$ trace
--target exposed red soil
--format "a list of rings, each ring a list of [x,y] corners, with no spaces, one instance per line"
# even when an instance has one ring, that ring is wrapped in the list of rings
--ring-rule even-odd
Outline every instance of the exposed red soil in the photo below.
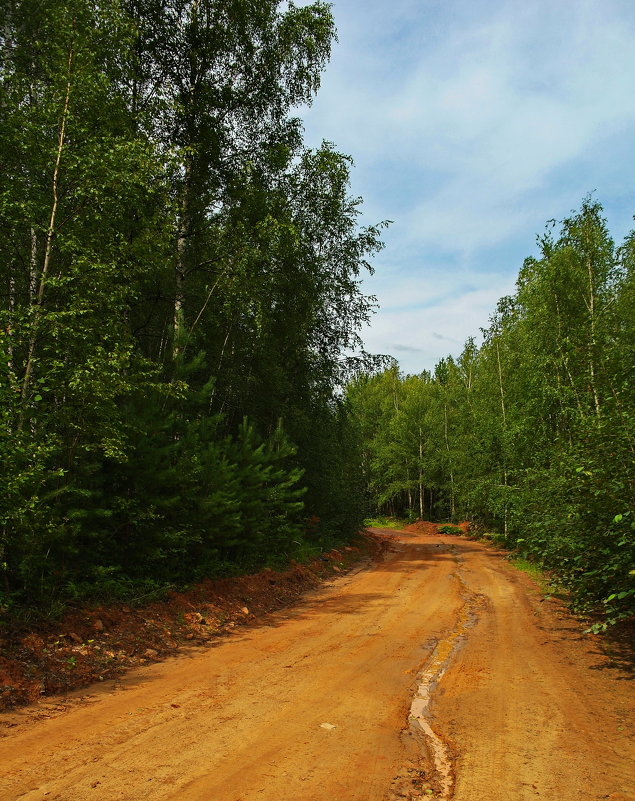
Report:
[[[328,552],[306,565],[294,564],[286,571],[263,570],[253,575],[205,581],[185,591],[170,593],[167,599],[136,608],[124,605],[85,607],[69,611],[60,621],[41,621],[35,624],[7,627],[0,634],[0,710],[35,701],[42,696],[62,693],[121,675],[131,668],[158,661],[177,652],[182,646],[201,644],[255,622],[262,615],[297,603],[307,591],[313,589],[325,579],[347,571],[362,559],[387,547],[386,540],[369,533],[350,546]]]
[[[629,668],[606,657],[601,638],[582,633],[583,626],[555,597],[547,598],[529,576],[510,565],[505,552],[471,538],[403,531],[384,535],[387,550],[373,564],[323,582],[290,609],[263,616],[258,626],[230,629],[232,635],[89,689],[0,715],[0,798],[5,801],[261,801],[493,801],[635,801],[635,705]],[[228,606],[240,621],[244,596],[236,594]]]

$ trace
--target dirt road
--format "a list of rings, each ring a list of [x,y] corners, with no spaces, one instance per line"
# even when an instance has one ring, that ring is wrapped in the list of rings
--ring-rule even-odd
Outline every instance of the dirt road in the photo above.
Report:
[[[633,682],[593,652],[592,644],[551,601],[544,602],[527,577],[511,568],[500,554],[480,544],[449,536],[410,535],[403,533],[380,562],[336,580],[293,609],[268,618],[264,626],[242,630],[217,644],[133,673],[115,686],[99,687],[63,712],[49,700],[39,708],[50,717],[35,721],[27,712],[5,716],[0,743],[0,799],[4,801],[164,801],[379,801],[424,798],[464,801],[601,801],[635,801],[633,718]]]

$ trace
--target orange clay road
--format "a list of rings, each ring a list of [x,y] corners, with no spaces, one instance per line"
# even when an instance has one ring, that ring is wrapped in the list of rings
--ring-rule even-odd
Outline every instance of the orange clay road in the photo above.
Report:
[[[0,718],[12,726],[0,728],[0,800],[5,801],[379,801],[426,798],[462,801],[566,801],[635,800],[633,724],[633,684],[626,673],[606,667],[606,659],[593,653],[594,641],[552,601],[544,601],[532,582],[490,547],[461,538],[403,533],[379,562],[334,580],[292,609],[269,617],[258,627],[243,629],[216,644],[131,673],[119,683],[96,687],[59,714],[38,720],[31,709]]]

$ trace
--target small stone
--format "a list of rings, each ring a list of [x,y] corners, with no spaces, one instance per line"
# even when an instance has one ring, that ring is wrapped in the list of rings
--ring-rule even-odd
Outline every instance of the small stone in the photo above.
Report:
[[[248,615],[249,614],[249,610],[247,607],[243,607],[242,606],[241,611],[244,615]]]
[[[155,658],[158,656],[158,652],[155,649],[149,648],[144,651],[144,657],[151,658]]]

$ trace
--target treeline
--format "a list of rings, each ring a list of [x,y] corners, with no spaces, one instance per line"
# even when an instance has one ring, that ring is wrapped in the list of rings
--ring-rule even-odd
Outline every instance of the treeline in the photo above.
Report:
[[[335,34],[328,4],[283,7],[271,0],[6,0],[0,3],[0,415],[0,606],[62,603],[72,599],[142,596],[168,584],[255,566],[324,546],[355,531],[363,515],[355,447],[338,389],[359,363],[344,357],[360,344],[357,332],[374,303],[359,290],[359,276],[380,246],[379,229],[358,227],[359,200],[349,196],[349,160],[326,142],[317,150],[307,149],[293,109],[314,97]]]
[[[403,377],[395,366],[379,374],[362,376],[350,385],[348,393],[362,438],[366,491],[377,512],[441,520],[472,519],[554,571],[570,589],[579,608],[604,608],[610,621],[635,613],[635,367],[635,234],[616,249],[599,204],[587,198],[579,212],[564,221],[558,233],[552,223],[539,242],[540,256],[524,261],[514,296],[501,299],[479,348],[471,338],[458,358],[441,359],[434,372]]]

